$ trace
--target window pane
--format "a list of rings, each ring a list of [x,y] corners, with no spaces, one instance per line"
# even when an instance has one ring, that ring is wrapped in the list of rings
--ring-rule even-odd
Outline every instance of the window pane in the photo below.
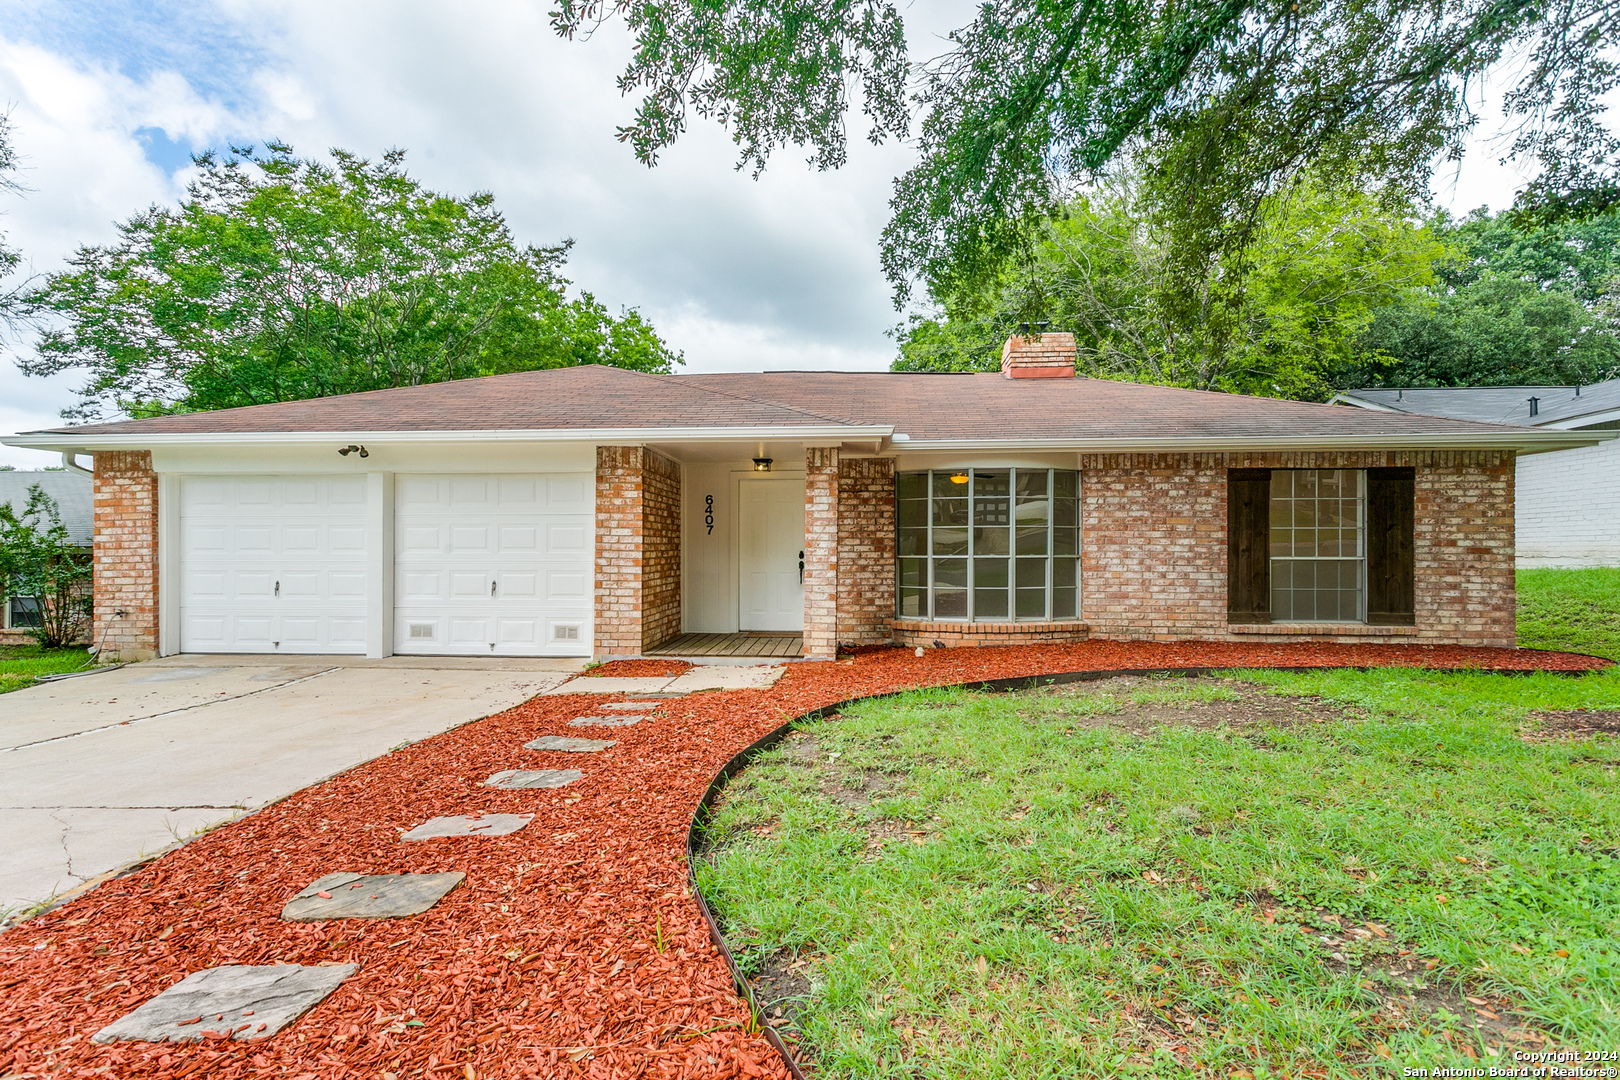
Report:
[[[1294,486],[1293,497],[1297,500],[1315,500],[1317,491],[1317,470],[1292,470],[1294,477]]]
[[[999,588],[1005,590],[1008,585],[1008,559],[973,559],[974,584],[975,588]]]
[[[1021,528],[1017,530],[1016,549],[1016,555],[1046,555],[1047,530],[1043,527],[1028,529]]]
[[[1020,498],[1033,497],[1039,497],[1044,501],[1048,493],[1048,478],[1046,470],[1018,470],[1016,483],[1017,494]]]
[[[897,554],[901,556],[923,555],[927,554],[927,529],[901,529],[898,534],[897,541]]]
[[[1340,491],[1341,497],[1358,499],[1362,496],[1361,487],[1361,474],[1359,470],[1345,470],[1342,474],[1340,484]]]
[[[1318,473],[1317,490],[1317,498],[1337,500],[1340,496],[1340,472],[1336,470],[1323,470]]]
[[[927,473],[902,473],[897,478],[897,497],[902,500],[913,500],[926,499],[928,493],[927,488]]]
[[[1046,616],[1046,595],[1044,589],[1034,590],[1018,589],[1016,593],[1016,618],[1020,620],[1043,620]]]
[[[1270,502],[1269,513],[1270,519],[1269,524],[1274,529],[1292,527],[1292,503],[1285,499],[1274,498]]]
[[[1006,526],[1009,522],[1009,500],[1005,498],[975,498],[973,505],[973,524],[985,526]]]
[[[1292,554],[1296,557],[1314,557],[1316,553],[1316,529],[1301,528],[1293,530],[1293,547]]]
[[[1008,590],[1003,589],[974,589],[974,619],[1005,619],[1008,614]]]
[[[926,590],[919,588],[902,588],[900,592],[899,611],[900,616],[904,618],[927,618]]]
[[[1054,496],[1061,499],[1072,499],[1077,497],[1078,489],[1078,473],[1070,470],[1057,470],[1054,475]]]
[[[933,503],[933,525],[966,526],[968,522],[968,500],[964,499],[936,499]]]
[[[968,584],[968,559],[937,559],[934,563],[934,584],[936,589],[943,587],[965,588]]]
[[[1336,499],[1319,501],[1317,508],[1317,527],[1338,528],[1341,524],[1341,503]]]
[[[10,599],[10,626],[15,629],[26,629],[37,628],[42,625],[42,615],[39,598],[35,597],[24,597],[18,596]]]
[[[1042,500],[1020,500],[1017,505],[1016,512],[1016,525],[1023,526],[1045,525],[1048,519],[1048,501]]]
[[[974,533],[974,555],[1009,555],[1009,530],[1004,527],[1000,528],[975,528]]]
[[[1077,524],[1076,515],[1077,503],[1071,499],[1056,499],[1053,505],[1053,523],[1060,527],[1072,527]]]
[[[1292,546],[1293,530],[1286,528],[1272,528],[1270,532],[1270,554],[1274,557],[1286,557],[1292,554]]]
[[[973,490],[975,498],[1007,497],[1010,493],[1010,474],[1005,471],[990,472],[975,470],[973,474]]]
[[[1046,583],[1046,569],[1047,561],[1042,559],[1021,558],[1017,560],[1017,576],[1016,587],[1022,589],[1038,588],[1044,590]]]
[[[942,528],[936,526],[933,532],[933,555],[966,555],[968,551],[968,530],[964,528]]]
[[[1316,554],[1323,557],[1335,557],[1341,554],[1339,547],[1339,531],[1334,529],[1322,529],[1317,532]]]
[[[1316,505],[1315,500],[1295,500],[1291,505],[1293,509],[1293,518],[1292,525],[1297,528],[1304,527],[1314,527],[1316,523],[1315,513]],[[936,521],[938,520],[936,511]]]
[[[928,522],[928,503],[924,500],[904,500],[898,503],[897,514],[897,523],[902,528],[926,526]]]
[[[1058,527],[1053,529],[1053,554],[1058,556],[1073,555],[1078,554],[1078,531],[1073,528],[1066,528]]]
[[[935,498],[966,498],[969,490],[969,474],[964,470],[953,471],[947,470],[933,472],[933,493]]]
[[[1076,586],[1076,576],[1077,564],[1075,559],[1055,558],[1053,562],[1053,583],[1056,588],[1070,588]]]
[[[1060,619],[1074,618],[1076,614],[1077,588],[1058,588],[1053,590],[1053,619]]]
[[[952,618],[965,619],[967,615],[967,591],[963,589],[936,589],[934,596],[934,609],[936,618]]]
[[[900,559],[898,572],[899,584],[902,588],[925,588],[927,584],[927,564],[925,559],[915,558]]]
[[[1293,472],[1289,470],[1273,470],[1271,474],[1271,485],[1270,492],[1272,500],[1292,498],[1292,482]]]

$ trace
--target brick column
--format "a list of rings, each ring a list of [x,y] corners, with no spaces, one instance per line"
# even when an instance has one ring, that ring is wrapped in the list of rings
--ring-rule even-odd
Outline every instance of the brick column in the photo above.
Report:
[[[806,499],[803,656],[831,660],[836,657],[838,642],[838,584],[839,452],[836,447],[811,447],[806,449]]]
[[[94,457],[94,602],[92,646],[105,648],[105,657],[129,661],[149,659],[158,653],[158,484],[149,451],[96,453]]]
[[[893,458],[849,458],[838,461],[838,517],[837,641],[851,644],[874,644],[891,640],[891,622],[895,616],[895,471]]]
[[[606,446],[597,449],[594,653],[599,656],[635,656],[680,633],[680,539],[679,518],[680,481],[679,466],[642,447]]]

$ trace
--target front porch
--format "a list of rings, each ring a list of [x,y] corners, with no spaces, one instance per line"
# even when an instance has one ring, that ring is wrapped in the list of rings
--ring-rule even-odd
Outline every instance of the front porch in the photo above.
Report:
[[[743,632],[739,633],[684,633],[646,651],[646,655],[697,659],[730,658],[799,658],[803,651],[803,635],[799,633]]]

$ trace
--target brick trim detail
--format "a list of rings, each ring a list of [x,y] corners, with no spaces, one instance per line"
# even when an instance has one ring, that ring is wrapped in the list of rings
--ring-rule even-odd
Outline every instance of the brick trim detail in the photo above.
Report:
[[[105,657],[128,661],[146,660],[158,654],[159,640],[158,480],[149,451],[99,452],[94,455],[93,646],[104,647]]]
[[[681,624],[680,589],[680,466],[644,447],[604,446],[597,449],[594,653],[599,656],[636,656],[679,634]]]
[[[939,640],[949,647],[1080,642],[1088,640],[1090,628],[1085,622],[1025,623],[983,623],[910,620],[892,620],[892,630],[895,643],[904,646],[929,646]]]
[[[808,447],[806,451],[805,512],[805,563],[803,653],[805,657],[828,659],[836,658],[838,642],[838,613],[840,526],[839,503],[839,450],[834,447]]]
[[[1081,455],[1082,614],[1096,636],[1120,639],[1175,640],[1299,640],[1299,632],[1256,626],[1233,629],[1226,622],[1226,470],[1230,468],[1331,468],[1414,467],[1416,479],[1415,518],[1416,625],[1400,637],[1438,643],[1511,647],[1516,643],[1514,605],[1514,455],[1508,451],[1379,451],[1341,452]],[[1334,638],[1390,639],[1388,628],[1369,626],[1361,636],[1352,627],[1332,633]]]

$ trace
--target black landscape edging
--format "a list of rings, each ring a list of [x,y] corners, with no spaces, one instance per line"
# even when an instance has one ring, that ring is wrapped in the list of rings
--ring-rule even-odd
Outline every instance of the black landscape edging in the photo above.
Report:
[[[1217,671],[1239,670],[1228,665],[1220,667],[1101,669],[1023,676],[940,685],[922,685],[850,698],[800,714],[765,734],[734,755],[710,781],[690,821],[687,839],[688,880],[691,893],[743,999],[747,1002],[758,1029],[779,1054],[794,1080],[808,1080],[778,1032],[767,1021],[747,977],[743,974],[697,882],[696,863],[701,844],[701,831],[712,815],[712,806],[729,779],[752,763],[753,759],[782,741],[800,722],[825,719],[856,703],[925,690],[960,689],[999,693],[1127,676],[1205,677]],[[1312,665],[1270,667],[1255,669],[1299,673],[1338,670],[1382,670],[1388,665]],[[1464,667],[1417,669],[1445,674],[1468,672],[1529,676],[1544,669],[1495,669]],[[1548,673],[1578,676],[1592,671],[1555,670]]]

